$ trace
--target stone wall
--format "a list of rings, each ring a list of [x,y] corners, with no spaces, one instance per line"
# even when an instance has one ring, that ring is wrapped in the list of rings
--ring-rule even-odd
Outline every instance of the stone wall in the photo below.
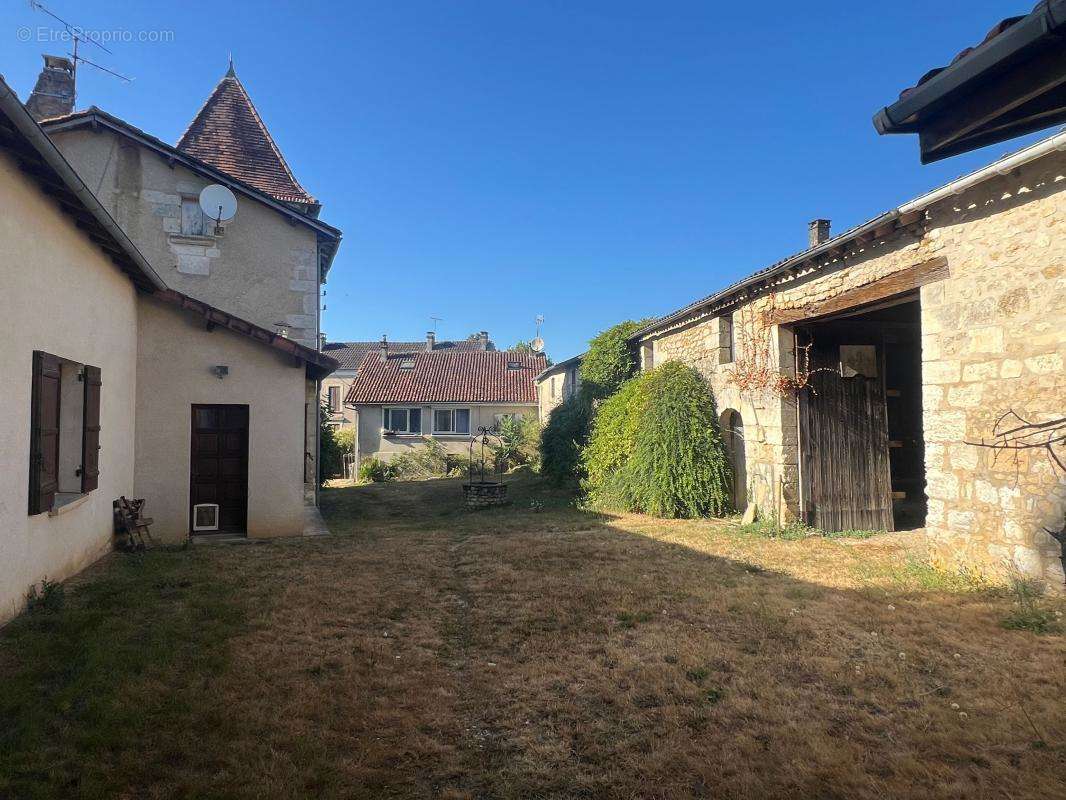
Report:
[[[1062,584],[1058,545],[1043,529],[1061,527],[1066,511],[1066,477],[1056,471],[1045,453],[1034,451],[1010,457],[964,443],[989,438],[998,416],[1011,409],[1032,422],[1066,414],[1066,236],[1064,232],[1066,156],[1056,153],[933,205],[915,227],[863,245],[844,258],[812,266],[781,281],[772,296],[762,296],[733,308],[737,349],[755,333],[772,337],[772,359],[784,373],[794,369],[792,332],[781,325],[759,333],[759,325],[744,325],[772,305],[777,309],[799,309],[837,296],[940,255],[946,259],[951,276],[921,288],[923,422],[929,506],[926,531],[933,558],[947,565],[976,567],[991,572],[1012,568]],[[718,399],[718,412],[734,407],[743,417],[750,498],[785,519],[799,512],[795,402],[762,392],[741,392],[726,379],[733,364],[722,364],[718,317],[696,317],[648,335],[643,342],[654,341],[655,363],[674,358],[697,367],[708,379]]]
[[[293,224],[279,212],[243,193],[238,195],[236,217],[223,224],[223,234],[216,235],[214,221],[202,219],[197,201],[200,191],[212,181],[180,164],[169,164],[162,156],[113,132],[76,129],[50,133],[57,146],[170,287],[225,310],[314,349],[318,347],[318,309],[319,303],[318,244],[315,232],[304,224]]]

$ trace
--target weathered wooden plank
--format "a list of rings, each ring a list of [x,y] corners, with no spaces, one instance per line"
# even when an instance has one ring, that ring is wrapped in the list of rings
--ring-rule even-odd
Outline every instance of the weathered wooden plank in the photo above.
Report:
[[[950,274],[946,257],[936,257],[892,274],[832,298],[800,308],[777,309],[769,315],[769,323],[774,324],[787,324],[816,318],[875,302],[916,289],[924,285],[945,279]]]

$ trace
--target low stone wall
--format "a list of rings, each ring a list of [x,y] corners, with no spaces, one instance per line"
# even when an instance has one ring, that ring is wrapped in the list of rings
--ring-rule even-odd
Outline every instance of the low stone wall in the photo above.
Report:
[[[464,498],[467,507],[475,509],[502,505],[508,502],[507,495],[507,484],[501,483],[472,483],[463,485]]]

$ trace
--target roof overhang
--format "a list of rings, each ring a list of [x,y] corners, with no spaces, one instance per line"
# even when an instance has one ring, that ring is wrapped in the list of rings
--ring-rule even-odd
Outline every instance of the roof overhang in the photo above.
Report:
[[[171,289],[163,289],[153,293],[154,297],[166,303],[203,318],[209,331],[218,327],[222,327],[258,342],[292,358],[294,366],[305,365],[307,377],[315,380],[323,378],[338,368],[339,362],[319,351],[307,347],[208,304]]]
[[[340,230],[296,208],[292,204],[279,200],[137,128],[129,123],[94,106],[86,110],[42,121],[40,126],[50,134],[85,127],[95,130],[106,128],[158,153],[170,166],[181,164],[192,171],[266,205],[286,217],[291,222],[305,225],[316,232],[319,248],[319,270],[321,280],[325,280],[339,246],[342,235]]]
[[[37,182],[43,192],[53,198],[79,229],[123,271],[139,289],[152,292],[166,286],[149,263],[88,188],[41,128],[33,119],[12,89],[0,77],[0,147],[15,159],[24,173]]]
[[[879,134],[918,134],[922,163],[928,163],[1066,122],[1066,0],[1042,0],[1032,12],[901,96],[900,100],[875,114],[873,122]]]
[[[585,354],[583,353],[551,365],[543,370],[534,377],[534,382],[539,382],[551,375],[563,371],[573,365],[579,363],[583,360]]]

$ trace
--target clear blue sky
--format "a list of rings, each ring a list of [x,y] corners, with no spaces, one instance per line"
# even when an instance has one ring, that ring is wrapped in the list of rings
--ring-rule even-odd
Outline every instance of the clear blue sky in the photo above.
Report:
[[[763,2],[755,3],[522,0],[380,0],[348,3],[191,0],[167,5],[98,0],[50,0],[48,7],[88,29],[174,32],[171,43],[114,42],[113,54],[82,52],[137,79],[127,85],[84,68],[79,80],[79,107],[95,104],[168,141],[175,141],[225,71],[228,54],[299,180],[324,203],[323,217],[346,234],[328,283],[323,327],[331,339],[421,338],[432,315],[442,317],[438,337],[460,337],[485,328],[501,346],[532,337],[534,315],[543,314],[548,352],[557,360],[578,353],[595,332],[620,320],[664,314],[804,247],[808,220],[828,216],[838,232],[1020,146],[1014,141],[923,168],[914,137],[877,137],[870,117],[922,74],[980,39],[999,18],[1030,11],[1034,0],[899,0],[891,4]],[[64,52],[64,43],[38,41],[37,26],[52,27],[49,19],[20,0],[5,4],[6,37],[0,70],[25,100],[40,69],[40,52]],[[33,28],[29,42],[20,41],[20,26]]]

